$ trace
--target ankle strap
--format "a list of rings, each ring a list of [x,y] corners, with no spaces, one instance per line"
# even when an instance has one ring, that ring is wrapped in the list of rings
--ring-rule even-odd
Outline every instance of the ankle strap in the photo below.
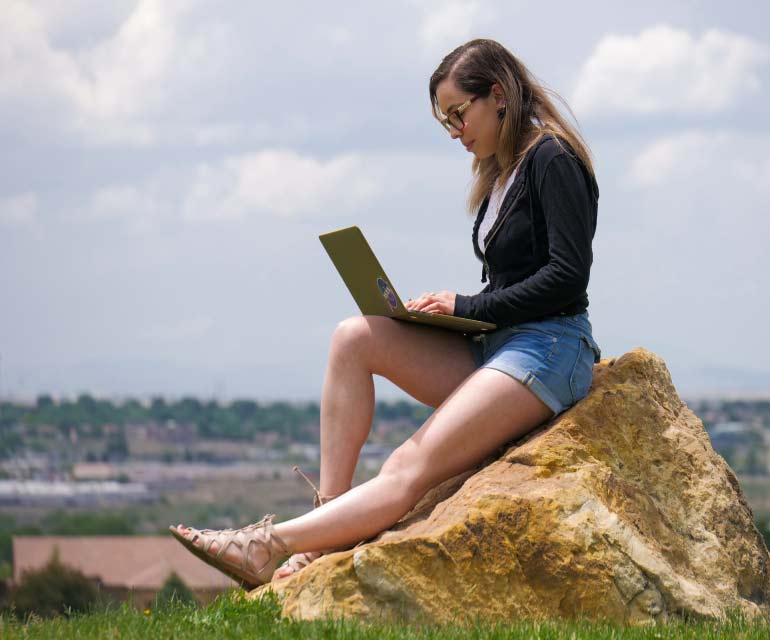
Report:
[[[264,527],[268,544],[271,545],[274,541],[279,546],[285,555],[289,556],[293,555],[294,552],[276,532],[273,523],[273,519],[275,518],[275,514],[267,514],[258,522],[251,526],[251,528],[259,528],[260,526]],[[270,554],[272,559],[273,550],[270,546]],[[243,552],[247,553],[248,549]]]
[[[314,499],[313,503],[315,508],[317,508],[323,504],[332,500],[342,494],[329,495],[324,495],[317,493],[314,495]]]
[[[313,499],[314,508],[317,508],[323,504],[343,494],[325,495],[321,494],[317,487],[313,483],[298,467],[297,465],[294,465],[292,470],[296,472],[310,485],[314,492],[314,501]]]

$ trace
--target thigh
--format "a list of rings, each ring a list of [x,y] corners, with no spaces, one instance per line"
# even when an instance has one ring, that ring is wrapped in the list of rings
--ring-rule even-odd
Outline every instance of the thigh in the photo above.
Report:
[[[554,412],[527,387],[516,379],[498,370],[481,368],[459,385],[422,426],[385,461],[381,473],[399,473],[421,495],[430,488],[453,476],[470,469],[503,444],[524,435],[553,416]]]
[[[415,399],[434,408],[439,406],[445,399],[477,366],[473,358],[469,344],[470,339],[460,333],[426,325],[415,324],[380,316],[355,316],[345,320],[337,327],[343,341],[352,341],[357,344],[356,357],[362,357],[370,372],[387,378]]]

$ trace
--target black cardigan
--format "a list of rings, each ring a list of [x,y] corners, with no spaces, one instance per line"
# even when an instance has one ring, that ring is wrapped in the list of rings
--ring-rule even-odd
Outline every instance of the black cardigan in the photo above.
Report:
[[[587,288],[593,256],[592,243],[596,228],[599,191],[597,182],[565,141],[560,144],[551,136],[545,136],[526,155],[511,186],[506,194],[497,220],[485,238],[485,256],[478,248],[478,230],[489,203],[488,196],[481,205],[473,229],[472,238],[475,255],[483,262],[482,283],[489,275],[489,283],[479,294],[456,296],[454,315],[495,323],[500,327],[510,326],[555,315],[572,315],[581,313],[588,308]]]

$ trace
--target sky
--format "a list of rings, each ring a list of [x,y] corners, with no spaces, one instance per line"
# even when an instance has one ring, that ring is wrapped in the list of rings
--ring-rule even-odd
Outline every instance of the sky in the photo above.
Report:
[[[466,208],[473,157],[433,119],[427,82],[444,55],[471,38],[497,39],[569,104],[593,154],[601,194],[587,310],[604,357],[617,357],[640,345],[663,357],[680,394],[770,394],[770,342],[767,338],[770,217],[770,10],[764,2],[653,1],[642,3],[394,0],[388,3],[316,2],[269,3],[202,0],[0,0],[0,397],[22,399],[45,393],[66,397],[84,393],[102,395],[319,400],[331,336],[341,319],[360,313],[320,243],[318,234],[355,224],[361,227],[402,298],[442,289],[473,295],[483,287],[471,243],[472,219]],[[377,379],[378,399],[406,398],[395,385]]]

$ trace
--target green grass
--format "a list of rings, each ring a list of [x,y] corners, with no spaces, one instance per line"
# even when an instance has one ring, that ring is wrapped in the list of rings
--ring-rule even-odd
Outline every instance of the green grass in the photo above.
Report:
[[[155,610],[139,611],[125,604],[116,609],[45,620],[35,619],[17,620],[7,615],[0,617],[0,637],[6,640],[44,638],[68,639],[111,638],[146,640],[150,638],[192,639],[234,638],[323,639],[327,638],[384,640],[408,638],[445,640],[462,639],[593,639],[674,639],[711,640],[716,638],[754,640],[766,640],[770,635],[770,620],[750,622],[735,615],[722,622],[680,622],[644,628],[622,628],[608,623],[520,621],[514,624],[479,623],[468,627],[425,625],[368,625],[352,620],[331,620],[300,622],[280,618],[280,608],[274,596],[255,602],[246,600],[242,593],[235,592],[204,608],[178,604]]]

